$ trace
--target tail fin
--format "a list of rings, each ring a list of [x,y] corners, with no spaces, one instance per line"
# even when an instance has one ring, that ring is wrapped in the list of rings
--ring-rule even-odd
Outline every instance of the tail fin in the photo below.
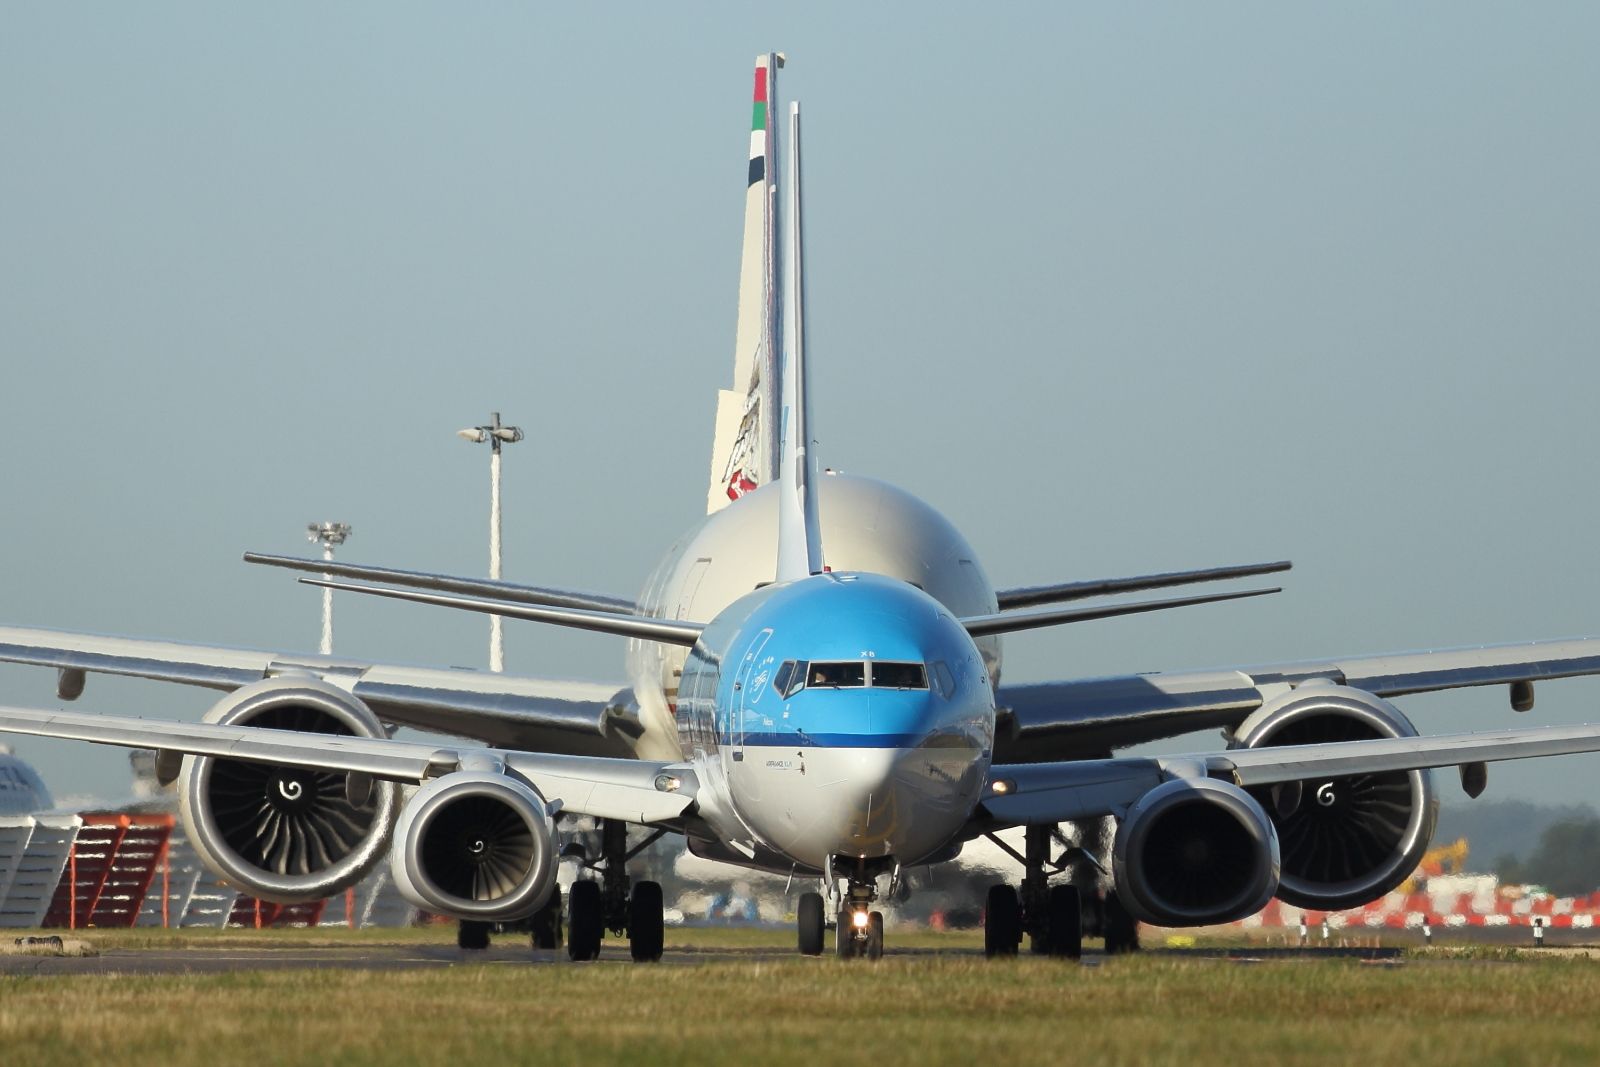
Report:
[[[777,382],[777,225],[775,195],[776,140],[771,105],[776,100],[776,70],[783,65],[782,53],[757,56],[755,71],[753,114],[738,302],[733,389],[719,391],[706,513],[713,513],[742,494],[775,478],[780,433],[775,418]]]
[[[780,396],[783,443],[779,466],[779,533],[776,581],[789,581],[824,571],[817,496],[817,464],[812,450],[807,366],[805,359],[805,291],[803,271],[803,223],[801,205],[801,164],[799,104],[790,104],[789,125],[783,316],[784,326]]]

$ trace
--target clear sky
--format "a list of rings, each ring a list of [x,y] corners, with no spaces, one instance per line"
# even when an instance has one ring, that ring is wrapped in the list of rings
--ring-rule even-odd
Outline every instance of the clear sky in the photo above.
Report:
[[[1008,640],[1007,677],[1028,680],[1598,633],[1594,398],[1600,391],[1600,5],[1447,4],[799,5],[8,4],[0,8],[0,491],[0,618],[9,623],[297,650],[316,647],[319,599],[288,576],[237,562],[245,549],[303,553],[309,520],[353,523],[342,558],[471,574],[485,568],[486,454],[452,435],[497,409],[529,435],[506,454],[507,577],[630,595],[703,504],[715,388],[729,384],[752,59],[769,48],[788,52],[779,94],[805,101],[810,326],[822,461],[901,483],[952,517],[1001,586],[1288,557],[1297,564],[1278,598],[1021,634]],[[474,665],[484,662],[483,618],[346,596],[338,606],[337,651],[359,658]],[[520,672],[620,680],[619,640],[509,622],[507,663]],[[119,750],[10,738],[62,794],[123,795],[127,761]],[[1594,800],[1600,759],[1573,757],[1492,769],[1490,796]],[[211,693],[92,677],[83,708],[195,717]],[[1510,723],[1503,689],[1404,700],[1425,731]],[[1600,682],[1544,684],[1528,724],[1600,720]],[[1,668],[0,701],[53,706],[51,671]]]

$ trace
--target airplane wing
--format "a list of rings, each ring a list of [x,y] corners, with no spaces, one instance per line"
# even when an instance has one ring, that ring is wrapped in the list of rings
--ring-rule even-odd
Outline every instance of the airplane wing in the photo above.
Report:
[[[1600,674],[1600,638],[1587,638],[1436,650],[1203,671],[1159,673],[1001,686],[996,699],[1001,711],[1000,734],[996,742],[995,762],[1016,763],[1091,757],[1132,745],[1204,729],[1235,727],[1274,694],[1314,679],[1324,679],[1387,698],[1422,692]]]
[[[501,764],[528,779],[550,804],[570,813],[649,824],[677,819],[693,802],[698,782],[687,765],[628,759],[556,755],[468,746],[443,746],[381,738],[363,738],[285,730],[172,722],[92,714],[42,711],[0,706],[0,731],[259,762],[361,773],[388,780],[415,783],[465,769]]]
[[[0,661],[55,667],[60,673],[59,696],[71,700],[81,691],[84,672],[115,674],[230,691],[263,679],[291,673],[312,674],[351,692],[384,721],[516,748],[591,756],[625,756],[629,751],[625,741],[642,730],[631,690],[610,684],[539,679],[483,671],[372,664],[336,657],[284,655],[263,651],[26,628],[0,627]]]
[[[1254,576],[1285,571],[1293,568],[1290,560],[1263,563],[1238,565],[1110,579],[1101,579],[997,590],[999,610],[1005,611],[1051,603]]]
[[[246,552],[243,557],[244,562],[324,575],[382,582],[449,593],[495,597],[499,600],[605,612],[635,613],[639,609],[633,600],[602,594],[523,585],[499,580],[483,579],[324,560]]]
[[[1128,807],[1161,781],[1179,777],[1221,777],[1247,788],[1315,778],[1328,778],[1600,751],[1600,724],[1574,725],[1247,749],[1139,759],[1088,760],[992,767],[985,788],[981,811],[1000,826],[1081,820],[1110,815],[1121,817]]]

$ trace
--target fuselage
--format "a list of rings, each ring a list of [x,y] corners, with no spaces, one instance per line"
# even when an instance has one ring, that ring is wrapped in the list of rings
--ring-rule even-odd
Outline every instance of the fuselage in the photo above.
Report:
[[[828,472],[819,479],[819,507],[824,560],[830,571],[878,574],[896,578],[928,594],[958,618],[996,612],[996,592],[970,544],[941,513],[913,495],[888,483],[856,475]],[[738,499],[692,528],[669,549],[637,598],[642,611],[657,617],[705,622],[716,618],[735,602],[774,581],[778,515],[776,487],[764,486]],[[675,707],[687,650],[681,647],[637,640],[628,642],[627,674],[635,696],[642,732],[634,744],[640,758],[673,759],[679,755]],[[1000,639],[992,637],[977,641],[992,685],[998,685],[1001,667]]]
[[[642,727],[635,747],[641,757],[692,761],[701,779],[701,815],[737,858],[818,869],[830,857],[887,858],[911,864],[945,849],[974,806],[992,753],[1000,648],[997,638],[974,640],[956,619],[996,611],[995,592],[969,544],[941,514],[911,494],[878,480],[829,472],[820,479],[819,508],[827,574],[774,586],[777,499],[769,487],[756,490],[709,517],[673,546],[641,593],[640,607],[652,615],[710,623],[693,649],[645,641],[630,642],[628,666]],[[819,663],[838,681],[808,684]]]

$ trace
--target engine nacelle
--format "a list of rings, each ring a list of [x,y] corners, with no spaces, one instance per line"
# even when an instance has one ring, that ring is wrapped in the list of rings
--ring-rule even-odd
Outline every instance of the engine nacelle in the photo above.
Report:
[[[180,812],[190,843],[206,866],[225,881],[263,900],[288,904],[323,899],[354,884],[383,859],[399,807],[399,786],[389,782],[375,782],[363,775],[209,757],[185,756],[178,777]],[[383,726],[362,702],[339,688],[309,676],[279,676],[244,686],[210,708],[203,721],[226,725],[298,730],[346,736],[383,737]]]
[[[1428,770],[1413,770],[1308,781],[1251,790],[1276,826],[1282,850],[1282,876],[1278,896],[1293,906],[1318,910],[1337,910],[1366,903],[1394,889],[1415,871],[1434,834],[1438,803]],[[1317,680],[1268,701],[1239,726],[1232,748],[1250,748],[1417,736],[1417,730],[1392,704],[1363,690]]]
[[[1119,897],[1136,918],[1159,925],[1196,926],[1233,921],[1258,911],[1272,898],[1280,880],[1278,841],[1272,823],[1258,803],[1241,788],[1219,779],[1174,779],[1149,790],[1120,822],[1113,844],[1114,874]]]
[[[424,785],[404,806],[397,828],[396,846],[391,855],[391,869],[397,888],[408,901],[425,910],[470,920],[511,921],[529,916],[546,903],[555,887],[558,861],[553,822],[541,795],[521,779],[505,774],[461,770]]]

